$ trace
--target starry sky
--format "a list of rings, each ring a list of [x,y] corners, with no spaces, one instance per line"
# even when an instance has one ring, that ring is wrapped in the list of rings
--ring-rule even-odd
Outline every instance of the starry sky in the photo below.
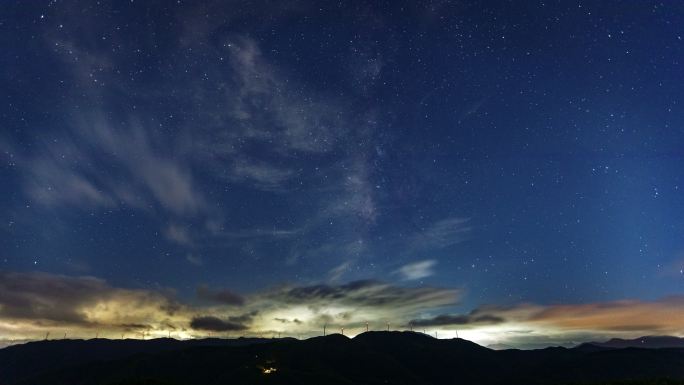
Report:
[[[532,347],[622,336],[684,333],[684,111],[683,107],[684,4],[677,1],[282,1],[5,1],[0,7],[0,268],[0,341],[43,338],[46,332],[84,337],[159,336],[191,337],[283,334],[302,338],[345,327],[350,336],[369,328],[416,329],[450,339],[456,333],[485,345]]]

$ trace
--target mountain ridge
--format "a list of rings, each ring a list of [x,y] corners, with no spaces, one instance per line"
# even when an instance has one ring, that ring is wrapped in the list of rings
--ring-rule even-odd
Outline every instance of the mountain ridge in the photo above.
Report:
[[[647,381],[659,378],[670,378],[672,382],[684,384],[684,349],[640,349],[636,348],[591,350],[559,347],[535,350],[515,350],[495,351],[463,339],[436,339],[421,333],[407,332],[367,332],[351,338],[337,334],[303,340],[285,339],[207,340],[179,341],[175,343],[166,339],[129,342],[129,349],[122,353],[114,348],[126,345],[125,341],[91,340],[84,343],[65,341],[60,345],[52,341],[39,342],[9,350],[0,350],[0,385],[122,385],[143,384],[188,385],[237,383],[266,384],[426,384],[554,384],[636,380]],[[63,360],[49,367],[36,370],[35,361],[51,362],[67,348],[76,360]]]
[[[661,335],[663,336],[644,336],[632,339],[613,338],[604,342],[589,342],[578,345],[578,348],[582,347],[593,346],[601,348],[611,348],[615,349],[632,348],[644,348],[648,349],[671,348],[684,348],[684,338],[673,336]]]

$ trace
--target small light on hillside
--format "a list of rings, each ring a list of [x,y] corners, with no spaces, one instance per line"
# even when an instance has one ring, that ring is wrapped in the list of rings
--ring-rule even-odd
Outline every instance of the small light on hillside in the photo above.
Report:
[[[269,374],[273,373],[277,371],[277,368],[273,367],[265,367],[263,368],[262,369],[262,373],[265,374]]]

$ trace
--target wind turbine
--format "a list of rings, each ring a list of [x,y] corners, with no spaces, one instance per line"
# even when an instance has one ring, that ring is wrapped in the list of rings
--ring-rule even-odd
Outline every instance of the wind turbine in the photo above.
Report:
[[[387,328],[388,333],[390,329],[390,325],[388,321],[386,325],[387,327]]]
[[[43,340],[48,340],[48,339],[50,332],[48,332],[50,331],[46,332],[45,339]]]
[[[344,335],[344,327],[342,327],[341,330],[341,334]]]
[[[366,332],[370,331],[369,330],[369,323],[367,322],[365,323],[366,327]]]
[[[327,324],[324,324],[323,327],[323,336],[326,336],[326,330]]]

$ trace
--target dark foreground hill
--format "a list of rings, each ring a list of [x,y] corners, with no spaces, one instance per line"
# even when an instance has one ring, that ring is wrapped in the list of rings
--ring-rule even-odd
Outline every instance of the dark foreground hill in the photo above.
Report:
[[[174,351],[195,347],[226,346],[241,346],[265,343],[272,343],[273,339],[255,338],[221,339],[213,338],[190,340],[179,340],[168,338],[146,340],[129,339],[121,340],[100,339],[78,340],[67,339],[29,342],[21,345],[13,345],[0,350],[0,385],[14,382],[22,378],[54,370],[74,367],[93,362],[103,362],[122,359],[136,355],[151,354]]]
[[[684,338],[669,336],[644,336],[633,339],[622,339],[616,338],[603,342],[591,342],[584,344],[584,347],[591,346],[605,348],[620,349],[633,347],[634,348],[684,348]]]
[[[419,333],[401,332],[369,332],[351,339],[338,335],[301,340],[243,340],[175,341],[167,340],[133,341],[126,347],[123,341],[52,341],[22,345],[0,350],[0,385],[30,384],[51,385],[107,384],[112,385],[274,384],[540,384],[603,383],[621,381],[625,384],[684,384],[684,349],[579,349],[551,348],[529,351],[512,350],[494,351],[462,339],[438,340]],[[65,354],[71,356],[68,360],[58,356]],[[50,365],[43,364],[54,360],[59,363]]]

